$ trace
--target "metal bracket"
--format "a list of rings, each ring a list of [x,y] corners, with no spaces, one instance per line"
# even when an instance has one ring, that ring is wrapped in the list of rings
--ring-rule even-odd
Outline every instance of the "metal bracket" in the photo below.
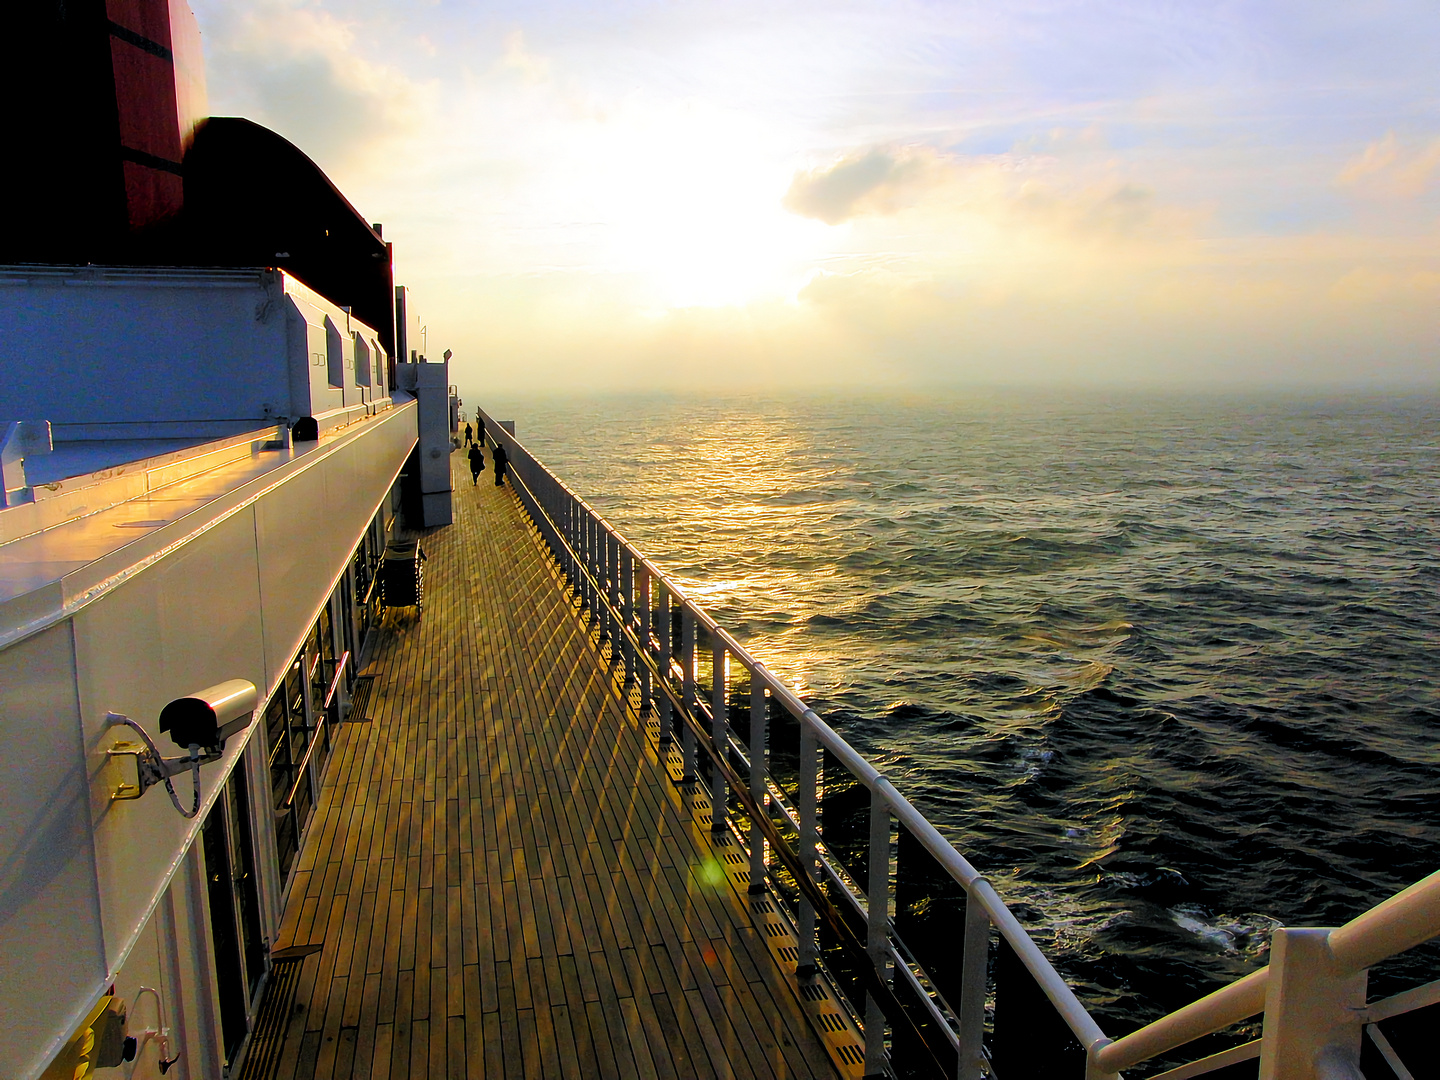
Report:
[[[141,763],[148,755],[149,751],[143,744],[130,742],[119,742],[107,749],[107,756],[113,758],[129,756],[135,758],[137,783],[132,784],[121,781],[111,792],[110,797],[112,801],[140,799],[150,784],[146,782],[145,770]]]
[[[149,788],[169,778],[191,769],[197,764],[204,764],[219,760],[223,752],[207,751],[182,757],[164,758],[150,748],[140,743],[126,741],[114,744],[106,750],[108,758],[131,757],[135,759],[137,783],[133,784],[122,781],[110,792],[111,801],[133,800],[141,798]]]

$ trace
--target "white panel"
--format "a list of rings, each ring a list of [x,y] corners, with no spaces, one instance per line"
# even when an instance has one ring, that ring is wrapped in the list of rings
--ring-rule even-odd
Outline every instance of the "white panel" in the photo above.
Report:
[[[325,601],[415,442],[414,405],[393,411],[365,435],[331,453],[322,467],[308,470],[267,495],[257,504],[256,519],[267,672],[273,685]]]
[[[256,521],[260,586],[264,612],[266,667],[272,684],[285,666],[329,591],[323,589],[329,560],[325,554],[336,542],[324,517],[327,506],[326,494],[331,468],[306,470],[269,494],[256,505]]]
[[[160,886],[187,846],[198,820],[186,820],[176,811],[162,786],[153,787],[141,800],[110,802],[107,792],[120,778],[121,766],[107,762],[105,752],[122,734],[104,724],[106,711],[122,712],[143,725],[167,757],[184,753],[158,731],[157,716],[167,702],[227,679],[243,678],[265,687],[265,672],[252,510],[231,516],[79,612],[74,621],[84,733],[92,764],[96,855],[109,964],[113,969],[150,913]],[[208,799],[223,781],[242,743],[238,738],[227,746],[227,760],[205,766],[201,775],[202,792]],[[192,788],[188,773],[173,780],[184,807],[191,806]]]
[[[0,720],[5,730],[4,753],[0,755],[0,1017],[4,1018],[4,1037],[0,1039],[0,1076],[25,1076],[39,1054],[68,1037],[106,973],[91,837],[88,787],[74,679],[71,625],[66,621],[0,652]]]
[[[116,973],[114,980],[115,994],[127,1002],[129,1034],[139,1039],[145,1030],[157,1030],[169,1024],[173,1010],[169,1008],[172,995],[166,986],[166,948],[161,942],[157,924],[161,921],[157,913],[144,927],[122,970]],[[161,1055],[161,1046],[156,1040],[145,1040],[132,1064],[126,1068],[127,1080],[158,1080],[161,1075],[158,1065]],[[167,1007],[167,1016],[160,1017],[160,1001],[162,997]],[[158,993],[140,993],[142,987],[151,988]],[[179,1042],[172,1038],[170,1044],[172,1053]]]
[[[279,284],[258,273],[221,272],[205,279],[145,281],[121,271],[95,272],[93,280],[71,281],[44,275],[22,284],[13,278],[0,284],[0,340],[5,341],[5,380],[0,385],[0,416],[40,417],[61,424],[255,419],[285,411],[287,382],[284,351],[284,322],[273,302]],[[115,375],[112,379],[75,377],[78,372],[94,372],[98,364]]]
[[[123,967],[172,871],[192,848],[201,819],[245,747],[244,738],[231,739],[223,761],[203,766],[201,817],[185,820],[159,785],[137,801],[110,802],[109,792],[134,769],[108,759],[104,751],[125,735],[103,723],[107,711],[126,713],[147,728],[167,756],[183,752],[158,732],[157,714],[168,701],[230,678],[248,678],[265,694],[325,600],[415,442],[415,406],[409,403],[308,448],[257,501],[219,520],[132,575],[102,589],[73,618],[0,651],[0,717],[8,737],[0,778],[0,1012],[8,1024],[0,1046],[0,1076],[25,1075],[27,1064],[69,1034],[109,972]],[[204,1061],[213,1055],[214,1005],[201,994],[183,1005]],[[13,980],[12,972],[53,971],[40,993]],[[191,805],[191,783],[184,773],[173,781],[183,805]],[[203,894],[179,935],[196,933]]]

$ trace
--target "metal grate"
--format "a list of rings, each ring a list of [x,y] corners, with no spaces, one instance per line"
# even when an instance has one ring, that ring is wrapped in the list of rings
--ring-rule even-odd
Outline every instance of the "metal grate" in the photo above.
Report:
[[[346,723],[359,723],[370,722],[371,718],[366,713],[368,705],[375,683],[375,676],[367,674],[356,676],[352,693],[349,711],[346,717]]]
[[[322,945],[308,945],[278,950],[270,954],[271,965],[255,1028],[252,1033],[240,1080],[273,1080],[280,1063],[301,969],[306,958],[322,949]]]

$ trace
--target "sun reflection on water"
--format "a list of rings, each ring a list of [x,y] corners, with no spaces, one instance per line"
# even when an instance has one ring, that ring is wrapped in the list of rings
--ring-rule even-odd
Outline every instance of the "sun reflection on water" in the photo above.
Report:
[[[1168,972],[1182,986],[1244,973],[1263,950],[1218,947],[1236,912],[1317,925],[1346,918],[1440,864],[1440,804],[1424,803],[1395,778],[1434,772],[1433,722],[1440,700],[1426,657],[1439,630],[1432,599],[1440,573],[1440,523],[1414,508],[1440,505],[1440,456],[1427,436],[1440,421],[1440,401],[1285,408],[1269,419],[1257,405],[914,401],[837,398],[707,401],[634,397],[600,402],[531,402],[514,409],[525,442],[770,668],[888,774],[1016,902],[1044,912],[1035,933],[1122,1029],[1137,1022],[1135,988]],[[1359,861],[1365,875],[1320,875],[1312,868]],[[1404,822],[1407,845],[1393,845],[1377,822]]]

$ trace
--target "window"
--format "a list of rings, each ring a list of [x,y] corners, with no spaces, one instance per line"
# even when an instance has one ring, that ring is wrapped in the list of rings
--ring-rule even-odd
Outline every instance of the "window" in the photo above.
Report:
[[[372,344],[356,332],[354,336],[355,380],[358,386],[372,386],[372,357],[373,353]]]
[[[203,825],[201,838],[206,873],[212,947],[216,971],[224,1056],[227,1067],[233,1064],[250,1030],[252,1010],[266,964],[265,945],[260,935],[259,900],[254,864],[245,763],[240,759]]]
[[[345,384],[344,372],[349,358],[349,350],[354,345],[349,335],[342,333],[330,318],[326,317],[325,321],[328,373],[327,377],[329,385],[333,388],[343,388]]]
[[[288,877],[313,805],[308,770],[296,771],[305,756],[310,730],[306,717],[300,661],[296,659],[291,665],[285,679],[266,708],[265,721],[269,750],[270,780],[279,866],[282,880]]]

